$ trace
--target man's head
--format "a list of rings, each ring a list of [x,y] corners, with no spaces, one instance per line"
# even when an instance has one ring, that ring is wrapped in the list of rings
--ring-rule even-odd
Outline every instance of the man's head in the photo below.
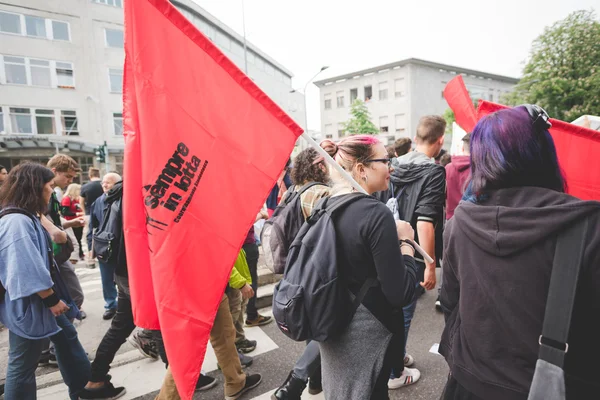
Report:
[[[422,151],[426,152],[429,157],[436,157],[442,149],[444,142],[444,137],[446,126],[446,122],[443,117],[435,115],[429,115],[421,118],[418,125],[415,140],[418,146]]]
[[[4,166],[0,165],[0,185],[4,182],[6,178],[8,173],[6,168]]]
[[[119,174],[115,173],[109,173],[104,176],[102,181],[102,185],[104,192],[105,193],[106,193],[118,182],[122,180],[121,176]]]
[[[388,145],[387,144],[386,149],[388,152],[388,156],[390,159],[393,158],[397,157],[397,156],[394,145],[392,144],[393,145]]]
[[[469,133],[465,135],[462,140],[463,144],[462,145],[462,153],[465,155],[470,155],[470,145],[471,133]]]
[[[410,151],[411,151],[412,144],[412,140],[409,138],[399,138],[401,139],[396,140],[394,144],[395,152],[398,158],[406,154]]]
[[[54,182],[55,185],[62,189],[68,188],[66,187],[73,182],[73,180],[81,170],[74,159],[64,154],[57,154],[48,161],[47,166],[55,175]]]
[[[90,167],[88,171],[88,175],[90,180],[100,179],[100,171],[98,168]]]

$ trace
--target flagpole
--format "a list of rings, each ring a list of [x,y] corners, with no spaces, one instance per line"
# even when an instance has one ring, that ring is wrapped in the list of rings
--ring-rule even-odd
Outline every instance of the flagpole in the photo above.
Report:
[[[303,139],[307,141],[320,155],[324,157],[325,162],[326,162],[339,173],[345,179],[351,184],[353,188],[360,192],[368,195],[365,189],[356,182],[351,175],[338,164],[315,140],[311,138],[309,134],[305,131],[301,135]],[[421,254],[428,263],[433,263],[434,261],[414,240],[410,240],[411,243],[419,254]]]

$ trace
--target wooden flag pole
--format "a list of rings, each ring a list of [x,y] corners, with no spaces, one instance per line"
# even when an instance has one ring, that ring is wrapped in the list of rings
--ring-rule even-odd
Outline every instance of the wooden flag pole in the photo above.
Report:
[[[353,188],[360,192],[368,195],[365,189],[358,184],[349,173],[340,166],[322,147],[305,132],[301,135],[320,155],[324,157],[324,160],[352,185]],[[411,244],[414,246],[416,251],[423,256],[425,261],[432,264],[434,260],[413,240],[410,240]]]

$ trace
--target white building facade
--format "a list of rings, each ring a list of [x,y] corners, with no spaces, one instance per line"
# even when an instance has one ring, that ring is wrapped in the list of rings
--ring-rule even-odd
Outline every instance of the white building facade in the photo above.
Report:
[[[365,101],[371,116],[371,120],[380,130],[379,135],[384,144],[392,144],[397,138],[405,137],[414,138],[420,117],[433,114],[442,115],[449,107],[442,94],[445,85],[458,74],[462,75],[471,97],[474,101],[480,99],[499,101],[500,96],[510,92],[517,83],[518,79],[416,59],[409,59],[314,82],[320,89],[321,129],[323,138],[338,140],[346,135],[342,124],[351,118],[350,107],[356,98]]]
[[[57,152],[64,152],[77,160],[84,171],[90,166],[95,165],[107,169],[95,160],[94,149],[106,142],[109,154],[108,169],[122,173],[124,142],[122,132],[122,81],[124,54],[123,43],[123,0],[8,0],[0,3],[0,165],[10,168],[23,160],[32,160],[44,163]],[[254,45],[247,43],[245,61],[243,38],[190,0],[172,0],[174,5],[224,52],[243,71],[247,62],[248,75],[285,111],[302,126],[304,121],[304,99],[301,93],[292,93],[292,73]],[[79,181],[87,180],[84,172]]]

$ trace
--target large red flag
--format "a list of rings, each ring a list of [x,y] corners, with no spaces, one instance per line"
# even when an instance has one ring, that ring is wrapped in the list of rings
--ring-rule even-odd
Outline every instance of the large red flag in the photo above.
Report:
[[[124,191],[124,224],[134,316],[137,326],[162,330],[173,375],[182,398],[191,399],[201,367],[210,331],[233,264],[249,228],[284,166],[302,130],[242,72],[166,0],[125,1],[125,34],[124,129],[126,137]]]
[[[454,111],[456,123],[466,132],[471,132],[477,122],[477,118],[475,109],[461,75],[459,75],[448,82],[443,92],[444,97],[452,110]]]
[[[558,159],[568,185],[568,193],[576,197],[586,200],[600,200],[600,146],[600,132],[585,128],[555,119],[551,119],[552,127],[550,131],[556,146]],[[471,99],[464,95],[466,88],[460,75],[448,83],[444,91],[445,97],[447,92],[455,94],[446,98],[455,115],[456,120],[471,121],[473,117],[472,112],[473,107]],[[507,107],[480,99],[474,122],[468,132],[472,131],[477,121],[486,115]]]
[[[552,127],[549,131],[552,136],[556,146],[558,159],[568,185],[568,193],[576,197],[586,200],[600,200],[600,132],[555,119],[551,119]],[[480,101],[478,109],[478,119],[486,115],[507,107],[487,101]]]

